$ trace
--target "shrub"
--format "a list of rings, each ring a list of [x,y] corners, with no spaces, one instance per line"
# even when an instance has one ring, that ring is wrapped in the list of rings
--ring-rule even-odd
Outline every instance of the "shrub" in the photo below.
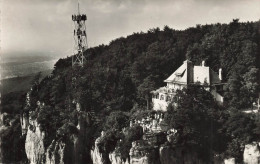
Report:
[[[103,126],[105,126],[105,130],[109,130],[114,129],[114,130],[121,131],[123,128],[128,126],[129,124],[129,117],[128,113],[120,111],[116,111],[111,113],[110,114],[106,119],[105,125]]]
[[[119,152],[121,156],[125,161],[128,157],[129,159],[129,152],[132,146],[132,142],[135,141],[140,140],[142,138],[143,134],[143,130],[141,126],[135,126],[130,128],[129,129],[128,127],[124,133],[124,137],[123,138],[118,144],[116,151],[118,154]]]
[[[115,150],[116,145],[118,140],[120,139],[120,135],[117,131],[113,130],[108,130],[110,131],[106,131],[106,133],[101,137],[99,142],[97,146],[98,146],[98,147],[101,151],[106,153],[110,153]]]

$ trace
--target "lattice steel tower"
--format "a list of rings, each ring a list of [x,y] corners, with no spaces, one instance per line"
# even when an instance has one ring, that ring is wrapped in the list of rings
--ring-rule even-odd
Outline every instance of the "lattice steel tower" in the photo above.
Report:
[[[83,66],[84,62],[85,59],[83,54],[84,52],[88,47],[87,42],[86,27],[85,23],[87,19],[87,16],[84,14],[80,14],[79,3],[78,4],[78,14],[76,14],[72,15],[72,20],[74,23],[75,28],[74,29],[74,42],[75,40],[73,51],[74,55],[72,58],[72,66],[79,65],[79,66]]]

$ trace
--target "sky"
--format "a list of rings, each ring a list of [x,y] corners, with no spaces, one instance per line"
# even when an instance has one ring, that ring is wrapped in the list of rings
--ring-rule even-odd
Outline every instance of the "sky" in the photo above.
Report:
[[[102,44],[109,44],[110,41],[122,36],[125,37],[136,32],[145,32],[151,28],[160,27],[162,30],[165,25],[175,29],[183,30],[189,27],[193,27],[197,24],[228,23],[237,17],[242,21],[256,21],[260,20],[260,0],[79,0],[81,13],[85,13],[88,18],[86,25],[87,26],[88,44],[90,48]],[[13,57],[29,55],[46,55],[56,57],[65,57],[72,55],[73,39],[72,31],[74,27],[71,19],[71,15],[77,12],[77,6],[78,0],[0,0],[1,14],[1,39],[2,57]]]

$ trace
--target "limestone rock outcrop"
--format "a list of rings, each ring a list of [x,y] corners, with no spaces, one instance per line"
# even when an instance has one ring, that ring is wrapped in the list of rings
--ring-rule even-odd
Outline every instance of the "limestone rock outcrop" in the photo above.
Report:
[[[80,151],[82,148],[82,144],[79,140],[78,136],[76,135],[72,135],[68,136],[65,140],[61,138],[58,138],[54,140],[52,140],[52,143],[46,147],[44,146],[45,132],[41,130],[40,126],[37,122],[36,120],[29,120],[29,124],[26,136],[25,145],[25,150],[27,158],[30,164],[44,164],[42,163],[51,164],[58,164],[85,163],[83,162],[82,161],[82,152]]]
[[[21,129],[22,131],[22,135],[26,135],[28,128],[29,124],[29,120],[28,116],[24,113],[23,113],[20,118]]]
[[[114,152],[113,152],[109,154],[109,159],[111,163],[112,164],[129,164],[129,160],[127,158],[126,161],[123,160],[120,155],[119,155]]]
[[[93,164],[108,164],[110,163],[109,159],[108,154],[107,154],[103,152],[99,149],[98,145],[102,136],[96,139],[94,148],[91,151],[91,157]]]
[[[133,142],[129,154],[129,159],[125,160],[115,151],[111,153],[106,152],[98,147],[101,140],[104,135],[104,131],[95,141],[94,147],[86,153],[83,142],[86,142],[86,133],[88,129],[85,123],[85,118],[79,110],[79,116],[78,120],[77,133],[72,133],[68,136],[62,133],[69,127],[77,126],[75,125],[65,124],[57,130],[56,138],[51,143],[45,147],[44,142],[46,136],[40,125],[37,121],[37,119],[31,119],[30,115],[22,115],[20,120],[22,132],[24,136],[26,135],[25,144],[25,149],[26,155],[30,164],[40,164],[44,163],[49,164],[76,164],[85,163],[88,159],[87,163],[100,164],[177,164],[181,163],[188,164],[206,164],[198,156],[197,152],[183,148],[174,148],[170,146],[162,146],[164,142],[168,141],[168,143],[174,143],[176,138],[176,131],[173,130],[168,134],[163,142],[159,142],[159,139],[153,133],[149,136],[137,141]],[[260,164],[260,151],[258,143],[254,142],[245,146],[243,157],[243,162],[246,164]],[[221,156],[214,164],[235,164],[237,159],[233,158],[225,159]],[[0,124],[5,119],[2,115],[0,118]],[[0,126],[0,130],[4,130],[4,126]],[[12,126],[13,122],[10,122],[10,126]],[[0,150],[0,160],[1,158],[1,152]]]
[[[144,142],[133,142],[132,144],[132,148],[130,150],[130,154],[129,152],[130,158],[130,164],[160,164],[159,150],[157,146],[149,146]]]
[[[235,162],[235,158],[229,158],[224,160],[224,164],[237,164]]]
[[[53,141],[49,147],[47,148],[46,155],[46,164],[64,164],[64,157],[65,147],[65,143],[61,142],[63,141],[59,141],[57,142]]]
[[[26,137],[25,144],[25,151],[28,159],[31,164],[40,164],[44,162],[45,153],[45,149],[43,139],[44,141],[45,134],[42,130],[41,132],[40,125],[34,120],[29,120],[29,124]]]
[[[249,144],[245,145],[245,147],[243,155],[243,160],[245,164],[260,164],[260,151],[258,143],[254,142],[251,144]]]

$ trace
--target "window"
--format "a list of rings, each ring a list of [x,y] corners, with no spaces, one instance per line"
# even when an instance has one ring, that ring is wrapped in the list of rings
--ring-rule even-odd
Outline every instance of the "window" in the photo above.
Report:
[[[166,101],[171,101],[171,97],[169,96],[167,96],[166,99]]]
[[[160,100],[164,100],[164,95],[161,95],[160,98]]]

